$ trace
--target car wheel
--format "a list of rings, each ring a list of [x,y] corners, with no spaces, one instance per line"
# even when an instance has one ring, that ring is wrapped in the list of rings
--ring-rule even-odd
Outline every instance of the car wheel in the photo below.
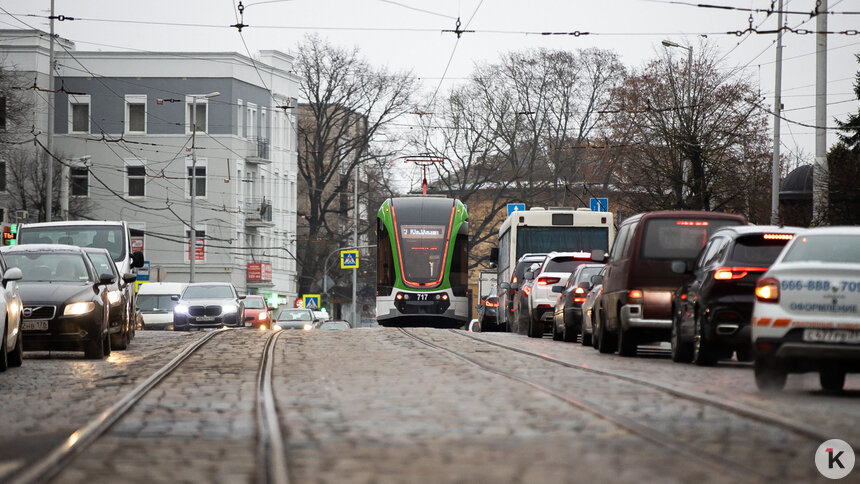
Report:
[[[110,336],[109,338],[109,334],[106,333],[104,337],[102,339],[102,344],[104,348],[104,356],[106,357],[110,355],[112,350]]]
[[[783,366],[768,358],[759,358],[755,360],[754,372],[756,385],[759,390],[764,391],[779,391],[783,389],[786,383],[787,373]]]
[[[670,341],[671,343],[671,355],[672,361],[682,363],[688,363],[692,361],[692,345],[688,343],[683,342],[681,337],[680,320],[678,314],[673,312],[673,318]]]
[[[565,329],[564,327],[560,328],[558,322],[557,318],[553,318],[553,327],[552,332],[553,340],[557,341],[561,341],[565,337],[564,333]]]
[[[8,354],[8,366],[13,367],[21,367],[23,360],[23,351],[22,332],[19,327],[16,340],[16,345],[12,352]],[[20,321],[19,324],[20,327]]]
[[[619,327],[618,340],[618,353],[620,356],[631,357],[635,357],[637,353],[637,342],[634,333],[630,330],[625,331],[622,327]]]
[[[821,370],[819,374],[819,378],[821,386],[824,390],[834,392],[842,391],[845,383],[846,373],[844,370],[836,366],[832,367],[828,367]]]
[[[750,362],[754,360],[754,355],[753,351],[751,347],[748,346],[743,348],[737,349],[736,352],[737,360],[741,362]]]
[[[5,371],[9,365],[8,360],[6,340],[7,340],[8,324],[8,320],[4,326],[2,333],[0,333],[0,372]]]
[[[599,337],[598,328],[599,330],[598,323],[594,317],[596,313],[595,309],[592,309],[591,329],[592,327],[591,340],[592,346],[594,349],[598,349]]]
[[[539,321],[535,321],[533,318],[529,317],[528,326],[528,336],[532,338],[542,338],[544,330],[544,324]]]
[[[599,332],[598,349],[600,353],[606,354],[615,352],[617,348],[617,341],[616,336],[608,331],[606,327],[606,316],[604,312],[600,310],[599,319]]]
[[[593,340],[592,334],[588,333],[585,332],[584,327],[581,332],[581,337],[580,342],[582,346],[588,346],[592,345],[592,338]]]
[[[574,330],[566,321],[563,322],[562,337],[563,341],[568,342],[576,342],[576,339],[579,332]]]
[[[704,334],[704,326],[702,323],[702,314],[698,310],[695,317],[695,327],[693,347],[693,363],[700,366],[711,366],[715,364],[717,360],[714,349],[712,344],[705,339]]]
[[[118,350],[125,350],[128,346],[129,335],[128,335],[127,331],[123,330],[117,333],[110,335],[111,348]]]
[[[90,359],[103,359],[108,355],[105,355],[105,348],[104,337],[100,337],[87,342],[84,350],[85,358]],[[109,336],[107,339],[109,345]]]

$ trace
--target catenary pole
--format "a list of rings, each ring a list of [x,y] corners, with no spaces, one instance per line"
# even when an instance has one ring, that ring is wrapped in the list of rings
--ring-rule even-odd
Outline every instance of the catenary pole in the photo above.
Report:
[[[51,0],[50,9],[50,32],[49,63],[48,67],[49,73],[48,90],[47,135],[47,143],[45,156],[46,164],[46,200],[45,207],[46,221],[51,223],[52,219],[53,187],[53,158],[54,118],[54,102],[55,98],[54,89],[54,51],[55,33],[54,29],[55,9],[55,1]]]
[[[779,195],[780,167],[780,146],[781,110],[782,106],[781,99],[782,71],[782,48],[783,4],[783,0],[779,0],[777,26],[778,30],[777,35],[776,55],[775,78],[774,117],[773,115],[774,130],[772,172],[771,215],[770,223],[774,225],[779,224]]]
[[[816,65],[815,152],[815,162],[813,174],[813,207],[812,226],[824,225],[827,213],[829,192],[829,171],[826,156],[826,137],[827,111],[826,105],[827,83],[827,26],[827,14],[828,4],[827,0],[821,0],[817,8],[816,32]]]
[[[192,130],[192,147],[191,145],[192,161],[191,180],[190,184],[191,188],[190,203],[190,241],[189,256],[190,262],[189,283],[195,282],[196,239],[195,212],[196,182],[196,148],[195,144],[196,140],[197,121],[196,118],[197,112],[196,107],[197,97],[192,95],[192,112],[191,116]]]

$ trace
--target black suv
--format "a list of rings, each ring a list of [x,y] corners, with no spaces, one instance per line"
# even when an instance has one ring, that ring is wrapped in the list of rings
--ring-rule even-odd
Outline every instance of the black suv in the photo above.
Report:
[[[174,308],[174,331],[187,331],[192,328],[212,328],[226,326],[244,326],[244,303],[245,295],[239,295],[231,283],[192,283],[187,286],[181,296],[174,296],[170,298],[178,302]]]
[[[735,351],[739,361],[752,361],[752,350],[749,324],[755,299],[755,283],[767,270],[798,229],[772,226],[732,226],[715,231],[699,254],[692,268],[684,261],[675,261],[672,265],[673,272],[692,275],[692,279],[683,285],[675,292],[672,305],[673,313],[671,340],[673,360],[677,362],[693,362],[699,365],[714,365],[718,359],[730,358]]]

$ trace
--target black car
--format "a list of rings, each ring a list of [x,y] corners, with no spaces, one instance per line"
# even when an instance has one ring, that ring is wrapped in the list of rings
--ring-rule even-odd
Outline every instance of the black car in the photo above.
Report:
[[[487,296],[481,298],[481,302],[477,307],[477,318],[482,332],[505,330],[504,323],[501,323],[498,318],[499,298],[497,294],[498,290],[496,285],[493,284]]]
[[[515,299],[522,286],[525,273],[529,267],[536,263],[541,265],[545,259],[547,254],[543,253],[528,253],[521,256],[514,268],[510,282],[502,282],[499,286],[499,306],[497,318],[505,325],[506,331],[510,332],[513,331],[513,324],[515,304]]]
[[[244,295],[239,295],[232,284],[228,283],[192,283],[188,285],[180,296],[172,296],[171,299],[177,301],[174,311],[174,331],[187,331],[193,328],[216,328],[226,326],[240,327],[244,325]]]
[[[582,330],[582,305],[585,301],[588,291],[592,288],[591,276],[598,274],[605,264],[590,263],[588,264],[580,264],[570,276],[564,286],[555,286],[552,291],[560,293],[554,309],[553,324],[553,339],[569,342],[574,342],[577,336]]]
[[[25,351],[43,350],[54,351],[84,351],[86,358],[101,359],[110,354],[111,348],[108,320],[110,303],[108,299],[109,286],[117,281],[113,273],[99,273],[82,248],[74,246],[33,244],[5,248],[3,254],[8,266],[21,268],[23,278],[18,282],[21,298],[24,305],[22,326]]]
[[[690,269],[684,261],[672,262],[672,271],[681,274],[691,274],[691,279],[680,287],[674,295],[672,304],[673,316],[671,342],[673,360],[677,362],[693,362],[699,365],[713,365],[719,359],[730,358],[735,351],[739,361],[752,361],[752,354],[750,320],[755,300],[755,284],[777,257],[783,248],[792,238],[797,229],[768,226],[735,226],[723,228],[713,233]]]
[[[120,276],[117,271],[116,265],[111,258],[107,249],[99,248],[83,248],[96,270],[98,274],[107,273],[113,274],[116,278],[116,282],[108,286],[108,300],[110,304],[109,313],[109,325],[111,336],[111,349],[125,350],[134,336],[135,323],[134,316],[128,312],[129,304],[127,300],[129,291],[125,290],[127,285],[133,283],[136,279],[136,275],[129,273]]]

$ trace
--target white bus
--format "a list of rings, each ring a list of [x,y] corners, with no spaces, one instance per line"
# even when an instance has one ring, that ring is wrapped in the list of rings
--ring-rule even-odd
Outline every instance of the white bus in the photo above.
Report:
[[[612,212],[593,212],[586,208],[533,208],[526,211],[514,211],[503,223],[499,231],[498,263],[498,283],[512,283],[515,267],[518,259],[525,254],[543,254],[555,251],[561,252],[603,250],[609,252],[615,237],[615,228]],[[513,294],[509,291],[500,291],[499,308],[500,318],[509,319]]]

